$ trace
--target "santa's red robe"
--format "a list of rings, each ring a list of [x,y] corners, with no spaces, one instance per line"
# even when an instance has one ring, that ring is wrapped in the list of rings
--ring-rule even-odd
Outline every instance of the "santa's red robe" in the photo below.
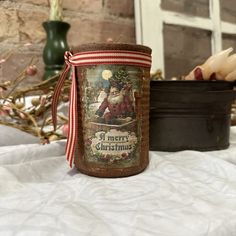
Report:
[[[131,117],[134,115],[134,109],[133,104],[129,97],[128,96],[124,96],[122,101],[119,103],[113,104],[109,102],[108,98],[105,98],[98,109],[96,113],[97,114],[101,117],[104,113],[107,108],[109,112],[105,113],[104,118],[107,123],[109,123],[112,119],[116,118],[120,118]]]

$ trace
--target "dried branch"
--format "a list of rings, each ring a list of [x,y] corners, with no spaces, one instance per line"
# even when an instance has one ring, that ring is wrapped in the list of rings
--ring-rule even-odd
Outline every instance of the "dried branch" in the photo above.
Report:
[[[10,126],[31,134],[38,137],[42,143],[46,143],[51,140],[66,138],[61,129],[62,129],[63,125],[68,123],[68,119],[60,114],[58,117],[59,124],[56,131],[53,130],[51,115],[51,101],[54,88],[60,75],[56,75],[46,80],[34,85],[26,87],[20,87],[19,85],[28,77],[37,73],[37,69],[35,65],[36,61],[33,57],[28,64],[19,74],[12,82],[6,81],[0,84],[0,124]],[[70,87],[71,82],[67,80],[64,85],[61,97],[59,102],[68,102],[68,94]],[[39,94],[31,99],[31,106],[26,107],[26,101],[31,93]]]

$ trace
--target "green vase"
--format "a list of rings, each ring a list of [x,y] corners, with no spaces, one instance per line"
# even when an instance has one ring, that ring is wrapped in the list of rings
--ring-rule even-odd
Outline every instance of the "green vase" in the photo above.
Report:
[[[43,26],[46,32],[47,36],[46,40],[46,44],[43,51],[43,58],[45,65],[45,72],[43,78],[45,80],[57,74],[62,70],[64,63],[64,55],[65,51],[69,50],[69,47],[67,43],[67,38],[66,38],[68,30],[69,30],[70,26],[68,23],[60,21],[48,21],[43,23]]]

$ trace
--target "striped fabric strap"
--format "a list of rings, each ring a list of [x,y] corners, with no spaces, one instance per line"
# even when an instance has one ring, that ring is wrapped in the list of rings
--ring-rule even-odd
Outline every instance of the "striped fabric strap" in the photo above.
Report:
[[[108,64],[123,64],[128,65],[139,66],[149,68],[151,67],[151,56],[145,53],[133,51],[113,50],[106,50],[102,51],[95,51],[85,52],[73,54],[69,51],[65,52],[64,58],[66,65],[55,87],[54,92],[52,99],[52,118],[54,129],[56,129],[57,125],[57,107],[61,91],[63,87],[65,80],[70,69],[72,68],[72,73],[71,78],[72,82],[70,95],[69,116],[68,131],[68,135],[66,149],[66,155],[70,165],[72,168],[73,164],[74,154],[76,146],[78,134],[78,107],[77,84],[75,67],[82,66]]]

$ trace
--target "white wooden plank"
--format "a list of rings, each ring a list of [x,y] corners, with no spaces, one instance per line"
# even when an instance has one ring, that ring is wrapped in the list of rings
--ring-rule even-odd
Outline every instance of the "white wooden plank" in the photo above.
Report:
[[[163,33],[163,28],[162,13],[160,3],[161,5],[161,0],[141,0],[141,5],[142,27],[142,40],[143,38],[142,44],[143,44],[152,48],[152,65],[151,72],[155,72],[157,69],[161,69],[163,72],[163,76],[164,74],[164,54]]]
[[[236,24],[231,23],[223,21],[221,23],[221,29],[222,33],[229,34],[236,34]]]
[[[141,13],[141,3],[140,1],[142,0],[134,0],[134,5],[135,21],[135,27],[136,43],[138,44],[142,44],[143,41],[142,36],[142,23],[143,21]]]
[[[175,12],[167,11],[162,11],[163,18],[163,22],[167,24],[179,25],[188,27],[192,27],[211,31],[213,28],[213,24],[211,20],[206,18],[198,17],[194,16],[190,16],[185,14]]]
[[[222,50],[222,40],[221,27],[220,10],[220,1],[218,0],[209,0],[209,4],[210,16],[211,19],[213,24],[212,35],[212,54],[214,54]]]

